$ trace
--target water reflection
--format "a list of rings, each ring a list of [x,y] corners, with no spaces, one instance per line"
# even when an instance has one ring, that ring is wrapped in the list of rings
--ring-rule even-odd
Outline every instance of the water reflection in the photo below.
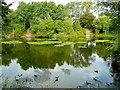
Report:
[[[11,83],[16,82],[16,77],[19,81],[19,83],[25,82],[26,79],[29,83],[29,84],[26,83],[25,85],[31,85],[31,87],[42,87],[41,85],[47,84],[49,87],[53,87],[55,83],[54,82],[57,76],[59,78],[56,83],[57,88],[58,87],[68,88],[76,88],[78,84],[82,87],[115,87],[114,84],[109,84],[113,82],[113,78],[110,74],[109,67],[106,60],[110,57],[110,44],[108,43],[98,43],[90,42],[88,43],[81,43],[63,46],[64,47],[54,47],[54,45],[43,45],[39,46],[33,45],[29,45],[25,43],[21,44],[11,45],[4,45],[3,43],[3,52],[2,61],[3,65],[1,67],[3,71],[3,73],[5,77],[2,78],[4,78],[8,77],[10,79]],[[21,78],[18,76],[22,74]],[[7,85],[10,86],[12,85]]]
[[[96,54],[95,54],[90,57],[96,57],[97,59],[96,61],[92,62],[92,64],[86,68],[87,67],[81,68],[77,67],[76,69],[73,65],[68,65],[67,62],[64,62],[61,66],[57,64],[55,66],[53,69],[35,69],[32,67],[31,69],[30,66],[27,70],[23,70],[20,65],[21,64],[17,63],[17,60],[12,60],[9,66],[2,66],[3,74],[7,77],[9,77],[9,80],[13,82],[12,83],[16,81],[14,81],[14,77],[19,79],[19,81],[20,83],[24,81],[25,80],[30,81],[28,82],[33,81],[33,82],[32,86],[36,87],[40,87],[40,85],[48,84],[49,85],[53,84],[56,76],[59,76],[59,81],[57,83],[59,88],[60,87],[67,87],[71,88],[78,86],[76,85],[81,85],[82,87],[86,87],[86,81],[92,84],[92,86],[97,87],[98,87],[99,84],[99,87],[107,87],[106,83],[109,83],[113,81],[111,75],[110,77],[109,69],[107,65],[103,59],[104,58],[98,58],[100,57]],[[17,78],[18,74],[21,74],[21,72],[23,76],[21,77]],[[100,71],[97,73],[94,71],[96,70]],[[96,80],[93,79],[96,78]]]
[[[2,52],[3,65],[9,65],[11,61],[11,59],[18,59],[18,62],[23,69],[26,70],[30,67],[37,68],[54,68],[56,63],[59,63],[57,64],[61,65],[66,61],[67,63],[76,67],[86,67],[90,65],[90,62],[95,60],[95,57],[91,58],[91,56],[93,53],[97,53],[98,55],[106,60],[106,59],[110,54],[109,47],[108,49],[109,44],[105,43],[101,44],[102,43],[98,43],[96,46],[88,44],[78,44],[69,46],[59,47],[55,47],[52,45],[48,45],[38,46],[25,44],[11,45],[3,45],[3,54]]]

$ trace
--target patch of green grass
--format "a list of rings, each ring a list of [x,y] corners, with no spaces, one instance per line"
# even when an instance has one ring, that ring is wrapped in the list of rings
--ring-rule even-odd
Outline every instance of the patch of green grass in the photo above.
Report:
[[[23,42],[17,40],[13,40],[11,41],[4,41],[0,43],[7,44],[19,44]]]
[[[39,45],[52,44],[58,44],[63,42],[59,41],[44,41],[42,42],[26,42],[29,44],[35,45]]]
[[[95,42],[108,42],[110,40],[95,40]]]

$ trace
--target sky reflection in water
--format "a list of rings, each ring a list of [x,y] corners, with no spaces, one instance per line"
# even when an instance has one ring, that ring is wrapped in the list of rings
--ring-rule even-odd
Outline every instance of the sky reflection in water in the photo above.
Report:
[[[86,87],[85,85],[86,81],[90,83],[94,84],[94,87],[106,87],[105,83],[109,83],[113,81],[111,76],[110,75],[109,67],[108,66],[106,62],[96,54],[93,53],[91,57],[94,57],[96,60],[90,63],[93,63],[90,66],[81,68],[79,67],[77,67],[77,68],[71,65],[68,65],[65,61],[64,64],[60,66],[56,63],[56,67],[55,65],[54,69],[34,69],[33,67],[28,69],[29,70],[23,70],[19,63],[17,63],[17,59],[11,60],[11,62],[9,66],[2,66],[2,70],[4,75],[7,77],[9,77],[9,79],[11,82],[14,81],[14,77],[21,73],[24,75],[20,78],[19,79],[21,80],[27,78],[29,78],[33,80],[34,82],[33,86],[36,87],[40,87],[41,84],[53,84],[54,81],[56,76],[59,76],[59,81],[57,83],[59,88],[60,87],[67,88],[65,87],[74,88],[72,87],[76,88],[78,84],[79,85],[85,87]],[[96,81],[92,79],[95,78],[99,80],[100,81]],[[95,71],[96,69],[98,72],[97,74]],[[37,77],[33,76],[36,75],[37,75]]]

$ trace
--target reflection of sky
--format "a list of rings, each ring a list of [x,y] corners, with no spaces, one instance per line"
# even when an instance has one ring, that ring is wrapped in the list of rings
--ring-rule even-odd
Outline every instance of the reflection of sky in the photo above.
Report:
[[[54,82],[55,78],[55,77],[59,76],[59,81],[57,82],[58,86],[58,87],[69,88],[67,87],[75,88],[79,85],[83,85],[86,81],[92,83],[97,84],[95,83],[100,83],[93,80],[93,78],[95,78],[99,80],[100,82],[104,82],[101,84],[108,83],[112,82],[112,77],[111,77],[109,72],[109,68],[105,61],[96,54],[94,54],[90,57],[94,57],[96,60],[94,62],[90,62],[92,63],[91,65],[87,67],[79,68],[78,67],[76,68],[71,65],[68,65],[65,61],[64,64],[61,66],[60,67],[57,63],[56,66],[55,65],[54,69],[38,69],[30,68],[27,70],[26,71],[21,68],[20,64],[17,63],[17,60],[12,60],[9,66],[2,66],[1,65],[2,69],[4,75],[10,77],[8,78],[12,80],[16,75],[17,77],[17,75],[22,73],[24,78],[28,77],[33,79],[36,84],[34,85],[39,85],[34,87],[37,87],[41,85],[39,84],[52,84]],[[93,71],[98,70],[98,73],[97,73]],[[37,77],[34,77],[34,75],[37,75]]]
[[[84,84],[86,80],[89,82],[93,83],[97,83],[92,80],[94,77],[101,81],[101,82],[108,83],[112,81],[112,80],[109,74],[109,69],[107,65],[103,59],[98,57],[99,56],[95,55],[97,60],[90,65],[89,67],[83,68],[74,68],[73,66],[69,65],[68,65],[65,63],[61,66],[56,65],[56,66],[53,71],[54,74],[52,74],[58,76],[62,77],[60,79],[59,85],[62,87],[76,87],[76,85],[80,85]],[[71,74],[69,76],[62,73],[61,68],[69,69],[71,72]],[[98,70],[98,73],[95,73],[94,70]]]

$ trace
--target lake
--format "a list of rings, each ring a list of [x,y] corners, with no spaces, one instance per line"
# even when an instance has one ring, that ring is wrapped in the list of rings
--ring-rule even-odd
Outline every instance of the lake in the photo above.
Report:
[[[45,87],[54,88],[75,88],[79,87],[86,88],[113,88],[117,87],[114,77],[112,72],[111,63],[112,58],[111,55],[113,45],[114,44],[109,41],[104,41],[96,39],[89,40],[89,39],[83,41],[80,39],[70,39],[68,43],[66,44],[62,44],[64,43],[68,41],[69,40],[63,40],[62,39],[60,43],[44,44],[37,44],[29,43],[25,41],[22,41],[22,43],[16,44],[7,44],[3,43],[2,46],[2,65],[0,65],[0,69],[2,70],[1,76],[0,74],[1,80],[1,88],[4,87],[12,88],[13,87],[17,88],[18,87],[43,88]],[[34,40],[31,42],[39,42],[35,40]]]

